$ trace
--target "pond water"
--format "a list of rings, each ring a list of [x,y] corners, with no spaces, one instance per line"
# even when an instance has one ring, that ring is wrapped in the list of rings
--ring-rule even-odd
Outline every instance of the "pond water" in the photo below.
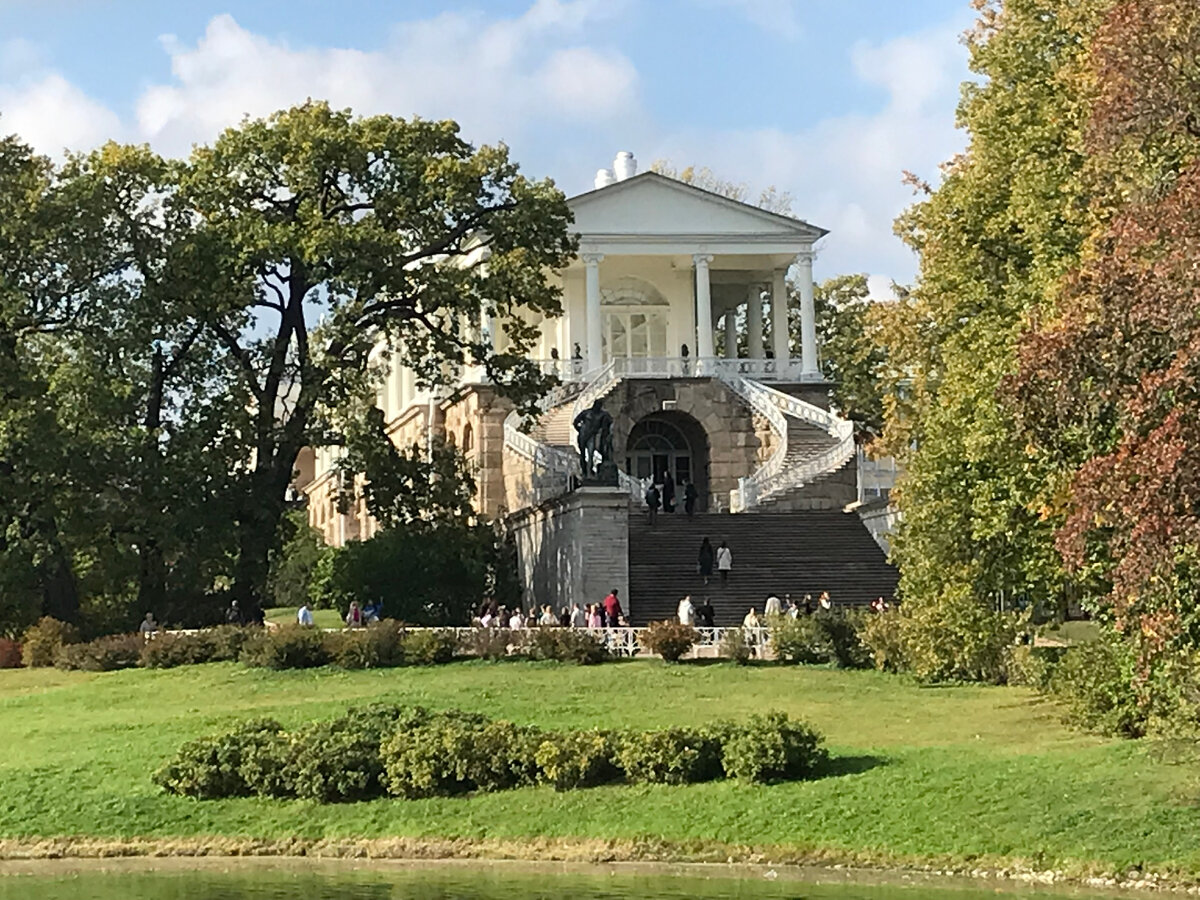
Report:
[[[172,865],[146,872],[155,862],[143,861],[140,870],[129,864],[116,864],[115,868],[86,866],[0,870],[0,900],[293,900],[508,900],[644,900],[649,897],[670,900],[740,900],[746,898],[809,900],[980,900],[1008,897],[1018,900],[1109,897],[1113,894],[1050,893],[1039,890],[998,891],[996,886],[960,888],[920,884],[875,885],[814,883],[789,877],[744,876],[620,872],[595,868],[567,871],[482,865],[406,866],[386,863],[352,867],[313,866],[305,862],[262,864],[208,861],[200,868]]]

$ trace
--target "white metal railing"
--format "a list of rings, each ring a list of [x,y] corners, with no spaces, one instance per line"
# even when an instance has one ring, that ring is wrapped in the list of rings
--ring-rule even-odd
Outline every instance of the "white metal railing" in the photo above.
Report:
[[[638,640],[645,628],[623,626],[599,628],[577,629],[599,637],[610,654],[617,657],[654,656]],[[449,630],[454,632],[461,650],[468,648],[473,637],[485,631],[511,638],[510,652],[519,653],[524,650],[525,636],[541,627],[562,627],[558,626],[537,626],[529,628],[511,629],[500,627],[487,628],[478,626],[441,629],[406,628],[407,631],[426,630]],[[731,627],[695,627],[698,637],[693,646],[692,656],[700,655],[707,651],[719,649],[727,634],[738,629]],[[770,641],[770,629],[766,626],[740,629],[746,643],[761,657]]]
[[[582,359],[556,359],[551,358],[533,360],[543,375],[555,375],[564,383],[585,381],[587,373],[587,361]]]
[[[743,512],[776,495],[801,486],[828,472],[834,471],[847,463],[856,453],[853,423],[819,407],[737,374],[724,373],[718,377],[749,404],[755,412],[767,419],[778,439],[778,445],[767,461],[749,477],[740,479],[738,489],[730,493],[730,512]],[[794,418],[825,430],[836,442],[832,447],[815,457],[797,465],[785,465],[788,451],[787,418]]]

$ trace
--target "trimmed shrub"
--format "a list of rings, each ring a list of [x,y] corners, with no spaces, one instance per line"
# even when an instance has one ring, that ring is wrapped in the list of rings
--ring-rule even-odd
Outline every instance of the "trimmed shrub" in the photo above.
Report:
[[[20,643],[8,638],[0,638],[0,669],[11,668],[17,668],[23,666],[22,657],[22,648]]]
[[[248,748],[263,744],[275,745],[282,735],[282,727],[275,720],[264,719],[247,722],[224,734],[199,738],[184,744],[172,759],[151,776],[155,783],[172,793],[204,799],[251,795],[256,790],[248,784],[242,768],[244,760],[249,757]],[[256,774],[256,789],[270,782],[272,776]],[[273,791],[262,791],[274,796],[281,796]]]
[[[214,647],[212,639],[206,631],[190,634],[177,634],[161,633],[144,642],[140,652],[140,665],[149,668],[167,668],[204,663],[212,659]]]
[[[287,782],[296,797],[326,803],[363,800],[382,795],[384,791],[381,780],[383,773],[379,733],[368,728],[347,727],[343,721],[311,723],[292,735],[287,771]]]
[[[834,647],[826,629],[822,627],[817,615],[807,615],[793,618],[787,616],[773,617],[770,625],[770,642],[775,656],[779,661],[807,664],[820,664],[830,662],[834,657]]]
[[[608,652],[601,638],[597,635],[579,629],[546,627],[531,630],[528,641],[528,653],[534,660],[553,660],[574,662],[580,665],[587,665],[600,663],[608,658]]]
[[[590,730],[545,735],[536,751],[535,758],[542,780],[551,784],[558,791],[596,786],[616,780],[622,774],[614,762],[616,738],[610,731]]]
[[[321,630],[290,624],[273,629],[261,630],[244,643],[239,656],[240,661],[249,666],[269,668],[275,670],[319,667],[329,663],[330,657]]]
[[[463,651],[470,655],[480,658],[495,661],[507,659],[511,647],[514,653],[520,653],[523,649],[521,637],[525,632],[514,632],[509,629],[499,628],[484,628],[480,627],[473,630],[463,643]]]
[[[405,660],[411,665],[430,665],[446,663],[452,661],[457,650],[457,639],[451,630],[432,630],[410,631],[402,636],[402,649]]]
[[[876,669],[896,673],[905,671],[908,665],[905,657],[903,623],[900,608],[892,608],[869,615],[863,620],[860,637],[870,656]]]
[[[901,613],[904,659],[915,676],[925,682],[968,681],[1000,683],[1005,679],[1005,652],[1014,642],[1022,627],[1021,617],[1012,613],[998,613],[974,596],[968,584],[954,584],[934,598],[906,603]]]
[[[653,622],[639,634],[639,640],[648,650],[661,656],[665,661],[676,662],[689,651],[699,638],[698,632],[691,626],[670,620]]]
[[[738,627],[725,630],[718,650],[721,657],[732,661],[738,665],[746,665],[752,657],[753,652],[748,640],[748,635],[744,628]]]
[[[404,662],[404,651],[399,623],[389,618],[369,625],[366,629],[357,629],[328,635],[327,639],[334,663],[345,669],[383,668],[401,666]]]
[[[57,620],[51,617],[43,617],[26,630],[21,640],[22,650],[22,658],[24,665],[32,667],[44,667],[53,665],[55,661],[55,654],[61,646],[80,642],[81,637],[77,628],[71,624]]]
[[[103,672],[129,668],[138,666],[145,641],[138,633],[106,636],[86,643],[61,644],[55,653],[54,665],[59,669]]]
[[[235,661],[239,659],[243,648],[250,639],[261,634],[263,630],[257,626],[244,626],[224,624],[206,630],[205,633],[212,645],[212,654],[210,658],[211,662],[230,661]]]
[[[869,648],[862,641],[861,634],[866,614],[858,610],[835,610],[833,611],[820,611],[813,617],[832,650],[832,658],[840,668],[869,668],[872,662]]]
[[[630,781],[673,784],[693,783],[722,777],[721,746],[714,738],[697,731],[681,729],[624,733],[618,743],[616,762]]]
[[[502,722],[488,722],[484,717],[460,713],[453,715],[436,715],[423,725],[398,730],[383,742],[380,752],[386,774],[387,791],[408,798],[415,798],[458,794],[476,790],[493,791],[534,783],[536,776],[534,751],[542,739],[539,731]]]
[[[805,723],[793,720],[782,712],[772,712],[764,715],[754,715],[747,722],[731,729],[722,746],[722,762],[724,770],[728,775],[743,781],[760,783],[781,780],[797,780],[810,777],[827,758],[827,754],[821,746],[822,736]]]

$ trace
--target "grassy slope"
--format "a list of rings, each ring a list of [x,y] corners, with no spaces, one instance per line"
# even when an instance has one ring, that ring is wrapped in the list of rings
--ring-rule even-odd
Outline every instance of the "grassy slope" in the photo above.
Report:
[[[1156,871],[1200,873],[1200,827],[1194,767],[1162,763],[1144,744],[1104,741],[1066,731],[1049,708],[1024,690],[985,687],[923,688],[887,675],[806,668],[736,668],[728,665],[670,666],[648,660],[593,668],[526,663],[461,663],[446,667],[348,673],[332,670],[269,673],[224,663],[176,670],[93,674],[35,670],[0,671],[0,837],[27,838],[61,835],[174,837],[208,835],[321,838],[410,836],[518,839],[528,837],[625,839],[652,836],[695,847],[701,842],[854,852],[882,860],[1012,858],[1050,869],[1120,871],[1139,864]],[[327,806],[253,799],[200,803],[159,794],[147,775],[184,740],[250,716],[272,715],[289,724],[335,714],[350,703],[384,699],[465,708],[550,727],[666,726],[778,707],[807,718],[823,731],[839,760],[836,773],[816,781],[758,788],[726,782],[683,787],[617,786],[559,794],[540,788],[466,798]]]

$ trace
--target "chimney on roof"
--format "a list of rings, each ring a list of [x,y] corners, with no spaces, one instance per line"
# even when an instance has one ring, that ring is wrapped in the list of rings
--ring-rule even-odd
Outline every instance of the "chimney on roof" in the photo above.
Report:
[[[617,181],[623,181],[637,174],[637,162],[633,154],[628,151],[621,151],[617,155],[614,161],[613,172]]]
[[[597,171],[594,181],[594,188],[601,189],[615,183],[616,179],[611,170],[602,168]]]

